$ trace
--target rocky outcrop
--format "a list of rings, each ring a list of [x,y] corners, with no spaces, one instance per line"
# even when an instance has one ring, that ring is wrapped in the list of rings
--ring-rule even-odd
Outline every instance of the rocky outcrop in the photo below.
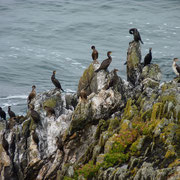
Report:
[[[140,43],[135,41],[129,43],[129,46],[127,54],[127,80],[131,83],[133,84],[131,85],[138,85],[140,80],[141,70],[142,72],[141,63],[141,50]]]
[[[140,179],[170,180],[179,178],[180,162],[180,86],[180,79],[177,78],[169,82],[164,82],[160,84],[161,74],[160,69],[158,65],[152,64],[142,68],[142,74],[138,66],[140,59],[139,44],[134,42],[130,44],[128,66],[133,68],[135,76],[129,72],[129,77],[136,83],[128,82],[117,76],[113,71],[109,72],[101,71],[94,74],[94,70],[98,68],[99,64],[91,64],[80,79],[78,93],[87,87],[86,91],[88,95],[87,99],[80,98],[75,94],[62,94],[57,90],[52,90],[41,93],[31,102],[40,116],[40,122],[34,122],[28,110],[26,117],[19,117],[17,122],[9,120],[7,126],[4,120],[0,121],[0,169],[1,179],[49,180],[92,179],[104,180],[119,179],[139,180]],[[52,107],[55,111],[55,116],[46,112],[45,106]],[[9,146],[8,150],[3,144],[3,133],[5,133],[5,138]],[[138,59],[131,67],[130,63],[134,54]],[[34,132],[37,136],[35,139]]]

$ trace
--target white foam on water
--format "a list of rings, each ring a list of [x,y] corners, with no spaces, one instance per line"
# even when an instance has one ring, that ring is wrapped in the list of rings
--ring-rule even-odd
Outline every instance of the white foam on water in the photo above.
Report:
[[[15,99],[27,99],[28,96],[26,95],[13,95],[15,96],[11,95],[13,96],[8,96],[4,98],[0,98],[2,100]]]

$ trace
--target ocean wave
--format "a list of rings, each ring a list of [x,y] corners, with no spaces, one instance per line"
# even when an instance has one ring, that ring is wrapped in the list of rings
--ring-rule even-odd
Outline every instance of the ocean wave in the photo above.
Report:
[[[27,99],[27,95],[12,95],[14,96],[9,96],[1,98],[0,99],[3,100],[16,99]]]

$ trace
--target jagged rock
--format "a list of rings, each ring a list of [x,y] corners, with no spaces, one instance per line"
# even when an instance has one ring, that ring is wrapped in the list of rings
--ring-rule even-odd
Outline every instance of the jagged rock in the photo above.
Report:
[[[92,63],[84,72],[82,76],[79,81],[77,95],[79,96],[80,93],[82,89],[85,89],[86,91],[87,96],[91,94],[92,92],[97,93],[98,91],[99,90],[103,88],[105,84],[106,81],[107,83],[106,77],[108,73],[104,71],[100,71],[99,73],[94,72],[98,67],[100,65]]]
[[[142,73],[141,75],[142,79],[150,78],[151,79],[155,81],[161,82],[160,81],[162,76],[161,71],[158,65],[156,64],[150,64],[146,66],[142,69]]]
[[[75,179],[109,180],[120,179],[120,180],[145,179],[178,179],[180,175],[180,142],[180,94],[179,77],[169,82],[165,82],[159,85],[160,76],[158,66],[154,65],[150,65],[144,68],[141,84],[139,84],[140,66],[140,47],[138,43],[134,42],[130,44],[128,57],[129,61],[128,68],[131,67],[135,74],[129,72],[130,82],[123,80],[112,72],[101,71],[95,74],[93,70],[98,68],[99,64],[92,64],[85,72],[80,81],[80,89],[85,87],[90,81],[89,94],[86,100],[80,99],[78,103],[77,94],[62,94],[57,90],[52,90],[39,94],[31,103],[35,106],[35,110],[40,114],[41,120],[41,124],[35,124],[28,114],[17,123],[12,124],[11,129],[6,129],[5,121],[0,121],[0,137],[5,130],[5,136],[10,148],[6,154],[2,146],[2,138],[0,138],[0,173],[2,179],[8,179],[12,178],[17,179],[39,180],[46,179],[50,180]],[[47,116],[46,112],[44,108],[45,105],[51,107],[55,110],[55,115]],[[38,144],[32,137],[32,129],[36,132],[39,140]],[[62,144],[59,149],[56,141],[58,136]],[[132,80],[138,85],[132,85]],[[115,76],[115,83],[111,83]]]
[[[133,84],[134,85],[138,85],[139,83],[141,72],[141,52],[140,43],[138,42],[132,41],[134,42],[129,43],[129,46],[127,54],[127,80]]]
[[[124,102],[120,93],[117,92],[112,90],[113,89],[110,89],[106,90],[102,90],[97,94],[92,93],[88,98],[88,101],[86,102],[79,102],[73,114],[72,119],[72,120],[69,131],[70,131],[70,134],[73,134],[75,131],[83,129],[85,125],[86,125],[89,123],[93,124],[94,123],[98,124],[98,120],[102,119],[106,119],[112,114],[119,109],[124,106]]]

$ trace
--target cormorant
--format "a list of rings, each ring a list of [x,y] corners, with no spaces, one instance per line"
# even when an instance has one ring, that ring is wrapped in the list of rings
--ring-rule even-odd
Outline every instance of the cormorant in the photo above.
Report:
[[[0,115],[1,119],[7,120],[6,119],[6,115],[5,110],[4,112],[0,106]]]
[[[62,90],[64,93],[64,91],[61,86],[60,82],[55,78],[56,71],[53,71],[53,73],[51,77],[51,80],[53,84],[54,84],[56,88]]]
[[[36,86],[34,84],[32,87],[32,90],[30,94],[29,95],[27,100],[28,104],[30,104],[33,98],[34,99],[36,96],[36,90],[35,92]]]
[[[151,53],[152,48],[149,48],[149,53],[145,56],[144,61],[144,66],[145,66],[151,63],[152,57],[152,51]]]
[[[2,145],[8,156],[9,154],[8,149],[9,151],[9,146],[8,142],[5,138],[5,131],[3,134]]]
[[[103,61],[100,66],[95,72],[98,72],[103,69],[103,70],[107,70],[108,67],[112,61],[112,57],[110,56],[112,52],[110,50],[109,52],[108,50],[107,55],[108,58]]]
[[[179,67],[176,63],[179,59],[178,58],[174,58],[173,61],[173,62],[172,66],[173,70],[177,76],[180,76],[180,65]]]
[[[138,42],[139,40],[143,45],[143,40],[142,42],[141,37],[139,31],[135,28],[133,28],[129,30],[129,33],[134,35],[134,41]]]
[[[34,110],[34,105],[30,105],[30,114],[35,123],[39,123],[40,121],[40,116],[38,112]]]
[[[92,46],[91,49],[93,50],[92,54],[92,58],[94,61],[98,59],[98,52],[95,48],[95,46]]]
[[[36,130],[32,130],[32,134],[31,132],[32,136],[33,141],[37,144],[37,148],[39,144],[39,138],[36,132],[34,131]]]
[[[87,94],[85,90],[83,88],[80,93],[81,100],[87,100]]]
[[[16,117],[15,113],[12,111],[11,110],[11,106],[8,106],[8,113],[10,118],[12,118]]]
[[[49,116],[54,115],[55,115],[55,110],[53,108],[46,106],[44,106],[45,111],[46,109],[47,115],[51,115]]]

